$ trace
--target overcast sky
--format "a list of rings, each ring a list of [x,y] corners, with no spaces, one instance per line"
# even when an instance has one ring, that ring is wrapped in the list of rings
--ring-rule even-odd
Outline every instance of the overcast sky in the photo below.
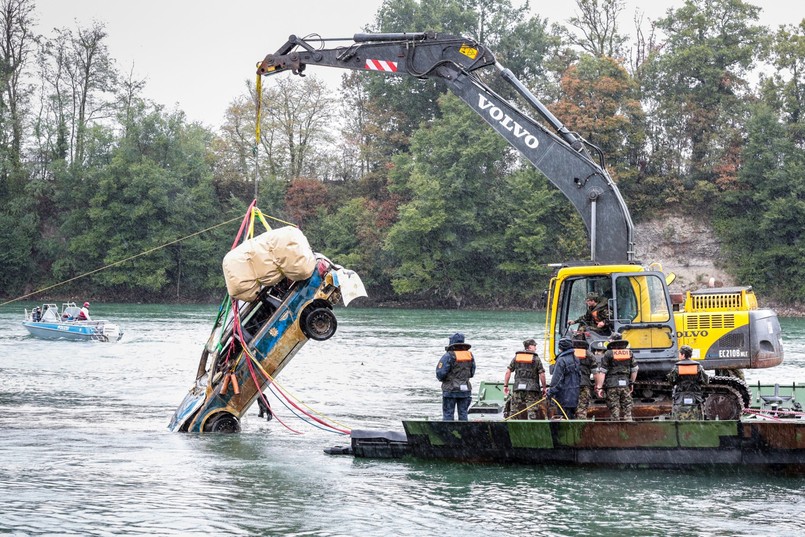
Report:
[[[135,78],[146,79],[145,96],[171,109],[175,107],[184,110],[190,121],[200,121],[213,128],[220,125],[225,110],[236,97],[244,93],[247,81],[253,84],[256,63],[283,44],[290,34],[303,35],[317,33],[324,37],[351,37],[373,21],[381,0],[279,2],[268,0],[139,0],[135,2],[122,2],[114,0],[36,0],[39,32],[50,38],[53,28],[88,26],[95,20],[105,24],[108,34],[107,45],[120,70],[127,72],[133,68]],[[782,0],[754,0],[753,4],[763,7],[760,23],[774,27],[783,24],[797,24],[805,15],[804,5]],[[627,7],[622,14],[621,28],[630,29],[635,9],[640,9],[647,18],[658,19],[671,6],[682,6],[683,0],[626,0]],[[554,22],[565,23],[575,11],[575,2],[568,0],[531,0],[532,11]],[[307,71],[336,84],[344,70],[311,68]]]

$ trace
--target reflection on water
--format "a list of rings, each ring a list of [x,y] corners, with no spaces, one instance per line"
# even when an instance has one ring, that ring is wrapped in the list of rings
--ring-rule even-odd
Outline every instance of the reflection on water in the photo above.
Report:
[[[692,472],[483,465],[413,461],[366,460],[324,455],[323,448],[347,443],[349,438],[308,426],[293,417],[275,398],[271,402],[280,419],[303,434],[294,434],[278,422],[259,419],[254,408],[245,418],[241,435],[185,435],[166,431],[170,417],[192,383],[201,350],[218,307],[98,305],[95,314],[120,322],[126,334],[119,343],[41,341],[29,338],[20,324],[22,306],[0,309],[0,492],[3,499],[0,531],[20,534],[135,535],[525,535],[761,535],[795,535],[805,533],[802,479],[742,471]],[[282,373],[279,382],[309,406],[351,428],[401,430],[400,419],[440,416],[440,396],[434,368],[451,332],[464,332],[478,359],[477,380],[501,380],[511,355],[526,337],[541,337],[544,317],[530,313],[342,309],[338,309],[339,331],[329,342],[309,342]],[[787,360],[779,368],[747,372],[748,381],[804,381],[805,320],[783,319]]]

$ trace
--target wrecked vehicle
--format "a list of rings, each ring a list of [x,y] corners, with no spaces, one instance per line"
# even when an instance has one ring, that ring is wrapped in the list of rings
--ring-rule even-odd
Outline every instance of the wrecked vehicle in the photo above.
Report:
[[[175,432],[239,432],[241,418],[256,400],[264,398],[263,391],[269,387],[275,377],[310,338],[322,342],[333,336],[338,325],[332,307],[342,301],[346,305],[359,296],[367,296],[362,282],[356,273],[335,264],[324,256],[313,252],[301,230],[292,226],[273,229],[237,244],[248,222],[253,230],[255,216],[264,221],[254,202],[249,209],[231,251],[224,257],[223,268],[229,295],[222,303],[211,334],[201,354],[195,382],[175,412],[168,428]]]

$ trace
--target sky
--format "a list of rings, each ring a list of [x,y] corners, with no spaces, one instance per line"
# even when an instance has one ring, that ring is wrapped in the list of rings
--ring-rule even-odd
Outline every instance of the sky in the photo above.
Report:
[[[225,110],[240,95],[245,95],[247,84],[254,84],[256,63],[285,43],[290,34],[303,36],[316,32],[323,37],[351,37],[373,21],[383,0],[308,0],[297,3],[262,0],[140,0],[133,2],[114,0],[36,0],[39,33],[51,37],[53,28],[75,28],[79,25],[86,27],[97,21],[104,24],[108,33],[107,46],[119,69],[126,73],[133,71],[135,79],[146,79],[145,96],[169,109],[182,109],[190,121],[197,121],[216,129],[222,122]],[[793,8],[794,3],[783,0],[749,0],[762,8],[760,23],[775,28],[781,24],[797,24],[805,15],[805,7]],[[668,8],[684,5],[682,0],[627,0],[619,23],[623,29],[631,28],[634,13],[637,8],[652,20],[662,17]],[[572,0],[531,0],[531,11],[553,22],[565,23],[575,12],[577,6]],[[326,68],[307,70],[335,86],[344,70]]]

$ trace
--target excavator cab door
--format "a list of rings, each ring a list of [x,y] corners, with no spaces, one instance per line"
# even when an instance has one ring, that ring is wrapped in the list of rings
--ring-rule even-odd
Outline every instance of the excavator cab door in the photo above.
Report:
[[[678,356],[676,330],[672,304],[666,281],[666,275],[660,272],[633,272],[611,274],[613,294],[608,298],[613,332],[620,333],[625,340],[629,341],[629,346],[635,355],[644,376],[664,375],[671,370]]]
[[[677,336],[671,300],[663,272],[641,271],[640,272],[582,273],[565,278],[558,282],[557,311],[552,333],[553,352],[547,353],[553,359],[558,351],[558,338],[568,335],[568,326],[578,334],[583,334],[589,343],[601,339],[608,340],[613,333],[620,333],[628,342],[644,374],[655,372],[659,375],[669,372],[677,358]],[[600,305],[605,303],[609,321],[606,327],[584,326],[572,322],[583,316],[586,310],[585,300],[589,293],[597,293]]]

